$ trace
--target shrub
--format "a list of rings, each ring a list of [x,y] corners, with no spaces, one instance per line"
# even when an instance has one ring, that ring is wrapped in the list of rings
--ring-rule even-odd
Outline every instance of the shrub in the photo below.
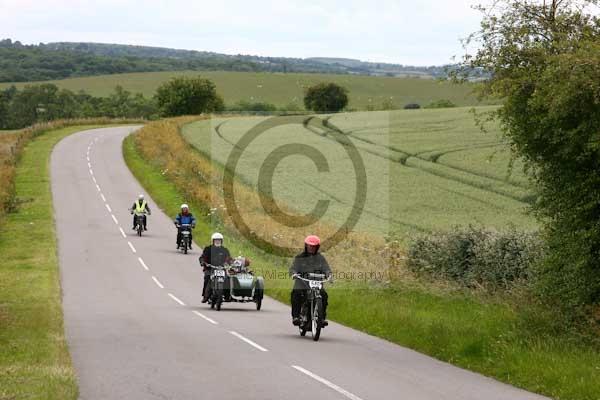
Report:
[[[342,110],[347,106],[349,99],[348,101],[347,89],[334,83],[320,83],[307,89],[304,99],[304,102],[306,109],[318,112],[337,112]]]
[[[468,228],[458,228],[449,232],[440,232],[429,235],[422,235],[417,237],[409,247],[407,266],[415,272],[428,275],[438,279],[455,281],[466,287],[483,287],[490,290],[509,289],[514,285],[520,283],[529,283],[535,274],[535,265],[542,257],[544,253],[544,247],[541,238],[537,233],[527,232],[520,232],[514,229],[502,232],[484,229],[480,229],[469,226]]]
[[[404,106],[404,109],[419,109],[422,107],[419,104],[415,103],[409,103]]]
[[[428,104],[428,105],[424,107],[430,109],[447,108],[452,108],[456,107],[456,104],[455,104],[451,101],[447,99],[443,99],[435,101],[434,101]]]
[[[239,111],[262,112],[273,112],[277,111],[277,107],[273,104],[264,102],[250,102],[246,100],[242,100],[231,106],[227,107],[227,111]]]
[[[170,116],[193,115],[218,111],[222,111],[224,107],[223,99],[217,94],[215,84],[208,79],[198,78],[177,77],[161,85],[157,90],[155,98],[163,116]]]

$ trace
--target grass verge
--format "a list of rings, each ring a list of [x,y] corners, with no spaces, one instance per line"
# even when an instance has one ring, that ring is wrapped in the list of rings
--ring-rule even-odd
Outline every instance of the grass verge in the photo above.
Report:
[[[52,149],[56,143],[69,134],[98,126],[75,126],[49,131],[39,135],[26,145],[17,164],[14,184],[16,200],[19,205],[14,212],[9,213],[1,224],[0,236],[0,399],[54,399],[59,400],[76,399],[78,395],[76,380],[64,335],[56,241],[49,173],[49,160]]]
[[[338,322],[421,352],[528,390],[561,399],[588,400],[600,398],[600,352],[597,346],[583,341],[575,335],[555,328],[551,315],[545,314],[529,303],[516,307],[497,299],[484,299],[470,292],[445,292],[439,289],[400,282],[390,284],[354,283],[341,282],[329,288],[330,298],[329,317]],[[173,215],[177,210],[177,205],[184,201],[191,203],[194,210],[206,210],[209,206],[187,195],[163,174],[158,164],[144,160],[133,135],[124,140],[123,152],[129,168],[162,209]],[[267,278],[267,294],[281,301],[288,303],[291,282],[283,282],[288,260],[256,252],[255,248],[231,234],[226,243],[233,254],[243,254],[252,258],[256,270]],[[210,216],[198,218],[197,238],[207,237],[213,228]],[[268,271],[279,273],[267,275]]]

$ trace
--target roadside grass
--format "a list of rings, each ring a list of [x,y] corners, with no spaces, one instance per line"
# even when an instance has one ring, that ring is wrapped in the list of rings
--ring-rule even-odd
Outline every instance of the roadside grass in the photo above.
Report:
[[[400,279],[386,282],[360,281],[341,281],[329,287],[330,299],[329,318],[345,325],[385,339],[519,387],[560,399],[591,400],[600,398],[600,345],[589,342],[561,327],[556,327],[552,317],[526,298],[515,299],[494,297],[479,293],[463,291],[449,287],[445,289],[426,282],[415,282],[400,275]],[[214,228],[215,220],[207,211],[212,204],[203,203],[201,193],[184,192],[170,173],[165,173],[164,163],[153,157],[151,163],[144,158],[144,151],[137,146],[136,133],[125,140],[123,148],[125,158],[134,175],[153,197],[160,207],[171,215],[177,211],[176,206],[185,199],[199,214],[196,239],[207,238]],[[286,274],[290,259],[278,257],[261,252],[233,232],[227,231],[227,245],[233,253],[248,256],[253,260],[253,269],[266,277],[267,294],[280,301],[289,303],[290,281]],[[158,140],[152,145],[161,146],[166,144]],[[334,271],[344,267],[334,263]],[[161,151],[171,151],[165,147]]]
[[[142,93],[148,97],[153,96],[158,86],[174,76],[200,76],[213,80],[219,93],[224,97],[226,104],[233,105],[242,100],[252,102],[267,102],[282,108],[292,103],[295,107],[304,108],[303,101],[304,88],[320,82],[335,82],[348,88],[350,99],[349,107],[362,110],[372,107],[378,108],[391,101],[395,107],[400,108],[409,103],[419,103],[423,106],[437,100],[447,99],[460,106],[478,104],[477,96],[472,93],[476,85],[470,84],[458,85],[433,79],[380,77],[329,74],[275,73],[264,73],[221,71],[176,71],[172,72],[157,72],[118,74],[101,76],[74,78],[50,81],[60,87],[75,91],[84,90],[93,96],[107,96],[113,92],[115,86],[119,85],[129,91]],[[20,89],[29,84],[40,84],[44,82],[13,83]],[[0,90],[14,84],[12,83],[0,83]]]
[[[0,230],[0,350],[0,399],[77,399],[78,392],[76,380],[64,335],[57,253],[49,175],[49,161],[52,147],[64,137],[75,132],[96,127],[91,125],[64,128],[45,133],[26,145],[16,168],[15,185],[15,194],[19,204],[16,210],[8,214]]]

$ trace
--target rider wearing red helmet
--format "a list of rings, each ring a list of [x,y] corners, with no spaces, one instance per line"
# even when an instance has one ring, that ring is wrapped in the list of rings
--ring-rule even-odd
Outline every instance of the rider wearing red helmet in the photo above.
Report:
[[[292,265],[289,270],[290,276],[297,274],[306,278],[308,273],[316,273],[325,274],[328,279],[331,275],[331,270],[324,256],[319,252],[320,244],[320,238],[315,235],[310,235],[305,238],[304,245],[304,251],[295,257]],[[299,319],[301,307],[309,287],[304,281],[296,279],[291,293],[292,315],[294,325],[299,325]],[[326,313],[328,301],[328,296],[323,288],[321,292],[323,301],[324,317],[326,317]]]

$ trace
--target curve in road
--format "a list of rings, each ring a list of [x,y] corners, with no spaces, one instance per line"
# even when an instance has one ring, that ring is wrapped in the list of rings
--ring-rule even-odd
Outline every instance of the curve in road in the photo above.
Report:
[[[257,399],[412,399],[534,400],[540,397],[331,322],[319,343],[300,337],[290,322],[289,307],[266,297],[259,313],[250,305],[228,306],[218,313],[201,304],[202,272],[197,263],[198,249],[186,256],[175,251],[175,233],[171,218],[156,208],[149,220],[147,233],[141,238],[134,235],[128,209],[136,196],[144,191],[128,169],[122,157],[122,140],[137,127],[92,129],[67,137],[55,147],[51,160],[51,174],[59,252],[66,334],[79,382],[81,399],[195,399],[207,397]]]

